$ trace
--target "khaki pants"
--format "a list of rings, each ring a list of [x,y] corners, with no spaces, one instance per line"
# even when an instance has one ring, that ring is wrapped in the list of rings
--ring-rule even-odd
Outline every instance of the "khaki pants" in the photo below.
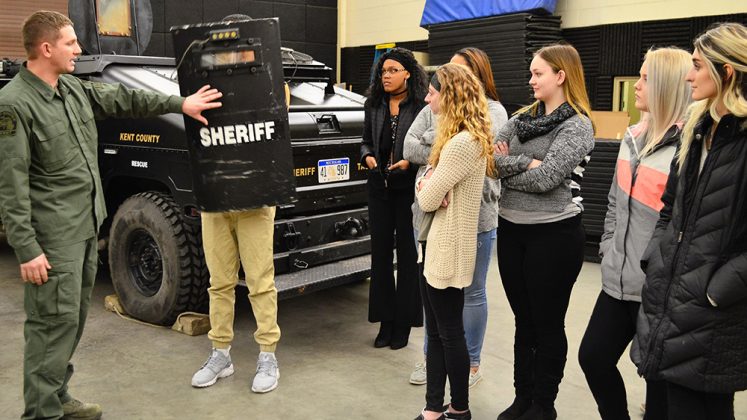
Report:
[[[202,212],[202,231],[206,262],[211,276],[209,290],[211,331],[207,334],[216,349],[224,349],[229,347],[234,337],[233,327],[235,298],[235,287],[238,281],[239,263],[243,266],[249,291],[249,298],[257,325],[254,337],[261,351],[274,352],[281,335],[277,320],[277,292],[274,281],[273,240],[275,208],[269,207],[242,211],[214,213]]]
[[[96,275],[98,259],[96,237],[88,240],[59,247],[44,247],[44,252],[52,268],[48,273],[48,281],[41,286],[25,283],[24,306],[27,318],[24,327],[25,346],[24,353],[24,391],[25,409],[22,419],[51,419],[63,417],[62,405],[72,399],[67,390],[69,381],[73,373],[73,366],[70,361],[82,335]]]

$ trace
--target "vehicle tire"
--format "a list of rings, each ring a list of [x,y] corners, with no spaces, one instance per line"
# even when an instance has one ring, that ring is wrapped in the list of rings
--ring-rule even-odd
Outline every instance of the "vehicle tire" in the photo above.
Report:
[[[114,288],[127,314],[143,321],[161,325],[171,325],[181,312],[204,310],[207,306],[207,288],[209,277],[202,246],[200,223],[186,220],[179,205],[168,195],[158,192],[144,192],[132,196],[125,200],[114,215],[110,232],[109,254],[110,272]]]

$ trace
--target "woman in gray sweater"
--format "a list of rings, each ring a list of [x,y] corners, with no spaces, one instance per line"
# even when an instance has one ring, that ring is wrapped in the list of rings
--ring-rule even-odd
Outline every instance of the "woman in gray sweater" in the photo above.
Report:
[[[478,223],[477,250],[475,267],[471,285],[464,290],[464,303],[463,318],[465,333],[470,359],[470,370],[469,383],[470,387],[476,384],[482,377],[480,370],[480,356],[486,329],[488,314],[486,290],[486,280],[496,228],[498,223],[498,200],[500,188],[500,182],[492,177],[486,177],[484,182]],[[495,86],[488,56],[479,48],[467,47],[456,52],[450,62],[466,66],[478,77],[484,88],[488,104],[488,110],[494,135],[507,122],[507,112],[501,104]],[[404,157],[412,163],[422,165],[418,176],[422,175],[428,161],[436,131],[436,119],[430,107],[425,107],[416,118],[407,133],[404,142]],[[417,363],[415,370],[410,374],[410,383],[416,385],[425,385],[427,380],[425,363]],[[413,226],[417,229],[423,214],[416,199],[412,207],[413,215]],[[427,336],[424,345],[424,354],[427,354]]]
[[[564,320],[573,286],[583,263],[583,250],[585,235],[581,221],[581,207],[572,199],[571,178],[573,170],[593,148],[594,142],[589,103],[584,83],[583,70],[578,52],[571,45],[552,45],[539,50],[532,61],[530,85],[534,90],[535,103],[518,111],[498,134],[495,159],[503,188],[500,204],[497,251],[500,273],[505,291],[515,317],[514,368],[514,382],[516,397],[512,405],[500,414],[499,420],[556,419],[554,403],[565,366],[567,349]]]

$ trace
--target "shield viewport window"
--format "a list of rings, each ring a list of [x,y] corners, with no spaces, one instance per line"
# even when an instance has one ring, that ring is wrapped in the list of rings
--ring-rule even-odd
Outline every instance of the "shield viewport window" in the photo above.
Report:
[[[201,66],[205,68],[211,68],[225,66],[233,66],[243,64],[249,64],[255,62],[255,50],[239,50],[237,51],[223,51],[206,53],[201,56]]]
[[[125,37],[131,37],[132,33],[131,17],[130,0],[96,0],[96,8],[99,35]]]

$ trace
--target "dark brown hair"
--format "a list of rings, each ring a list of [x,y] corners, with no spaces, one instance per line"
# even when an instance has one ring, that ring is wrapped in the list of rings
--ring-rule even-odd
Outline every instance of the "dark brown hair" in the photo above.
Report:
[[[482,83],[487,97],[495,101],[499,101],[499,96],[496,89],[489,59],[486,53],[480,49],[473,47],[467,47],[459,50],[454,54],[460,56],[465,60],[472,71]]]
[[[23,25],[22,32],[23,42],[28,58],[36,58],[36,53],[34,49],[42,42],[55,42],[60,36],[60,29],[66,26],[73,26],[72,21],[66,16],[58,12],[42,10],[34,13],[27,18]]]

